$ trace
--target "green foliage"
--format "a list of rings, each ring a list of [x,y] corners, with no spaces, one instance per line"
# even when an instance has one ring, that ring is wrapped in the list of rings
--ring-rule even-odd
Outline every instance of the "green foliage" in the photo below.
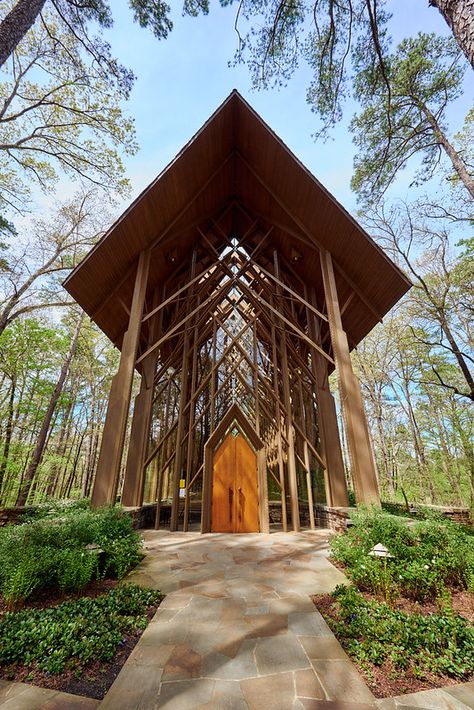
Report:
[[[334,559],[345,565],[348,575],[360,589],[382,596],[388,601],[399,593],[415,600],[435,599],[443,587],[474,590],[474,537],[469,530],[455,523],[435,517],[410,525],[401,518],[379,511],[360,511],[352,515],[353,525],[344,533],[334,538],[331,544],[331,553]],[[393,558],[386,561],[369,556],[370,549],[380,542],[390,551]]]
[[[86,498],[78,500],[69,500],[67,499],[46,501],[27,507],[21,519],[21,522],[31,522],[46,518],[55,518],[77,513],[78,511],[89,510],[90,506],[90,501]]]
[[[424,160],[415,180],[419,182],[430,179],[438,165],[447,130],[445,113],[449,103],[458,98],[462,90],[462,80],[466,67],[462,53],[454,39],[419,33],[417,37],[403,40],[397,48],[396,52],[387,59],[388,84],[380,78],[374,85],[371,66],[367,67],[366,57],[360,58],[357,64],[355,87],[356,96],[363,106],[363,111],[352,120],[351,127],[358,150],[354,163],[355,170],[351,185],[353,189],[369,202],[378,200],[414,154],[420,154]],[[470,161],[466,153],[465,159],[458,157],[466,168]]]
[[[135,585],[125,585],[96,598],[84,598],[43,609],[32,609],[6,613],[0,621],[0,636],[2,640],[0,647],[0,665],[19,664],[40,669],[52,674],[61,674],[65,668],[79,664],[84,665],[93,660],[110,661],[124,637],[146,627],[147,623],[146,611],[148,607],[158,604],[162,597],[159,591],[142,589]]]
[[[60,174],[81,180],[85,178],[111,192],[127,193],[129,186],[124,176],[123,154],[134,154],[137,150],[133,121],[123,113],[121,105],[131,86],[133,74],[106,55],[107,45],[103,42],[95,48],[97,62],[86,52],[81,38],[52,11],[47,3],[42,13],[42,21],[34,24],[17,47],[14,59],[3,66],[0,99],[4,108],[0,120],[0,149],[3,160],[0,175],[0,203],[22,210],[30,199],[32,184],[49,193],[58,181]]]
[[[109,508],[98,511],[81,510],[80,506],[73,505],[60,517],[44,517],[16,526],[8,526],[0,531],[0,590],[8,603],[16,604],[29,598],[36,590],[51,588],[75,591],[82,589],[89,581],[108,575],[121,579],[131,567],[137,564],[141,558],[140,548],[141,542],[140,535],[133,530],[131,518],[118,509]],[[89,550],[88,545],[97,546]]]
[[[469,676],[474,670],[474,627],[460,616],[448,611],[424,616],[416,613],[408,614],[391,608],[386,603],[373,600],[368,601],[353,587],[339,586],[333,594],[338,605],[338,620],[328,619],[330,626],[350,654],[354,658],[363,666],[368,662],[380,666],[387,660],[391,662],[395,668],[405,670],[409,668],[416,669],[417,676],[422,678],[431,673],[446,675],[460,679]]]

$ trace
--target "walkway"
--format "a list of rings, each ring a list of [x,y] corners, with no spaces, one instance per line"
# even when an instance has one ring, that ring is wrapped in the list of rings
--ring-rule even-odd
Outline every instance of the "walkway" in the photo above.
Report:
[[[152,710],[160,708],[172,710],[428,710],[474,710],[474,682],[375,701],[362,679],[309,599],[309,594],[329,592],[346,578],[327,561],[328,544],[326,531],[297,534],[249,535],[222,535],[174,534],[146,531],[147,556],[131,579],[140,584],[159,588],[168,595],[126,663],[103,702],[19,683],[0,681],[0,707],[4,710]]]
[[[147,557],[130,579],[137,583],[158,588],[168,595],[101,705],[99,710],[152,710],[156,708],[175,710],[254,710],[372,710],[375,706],[373,696],[310,600],[308,595],[328,592],[346,579],[327,559],[328,540],[326,531],[264,535],[207,535],[145,531]]]

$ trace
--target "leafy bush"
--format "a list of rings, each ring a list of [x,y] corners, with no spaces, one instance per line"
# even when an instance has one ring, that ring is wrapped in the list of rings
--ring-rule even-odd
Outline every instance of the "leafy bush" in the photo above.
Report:
[[[107,575],[122,578],[130,568],[141,560],[141,538],[133,529],[131,518],[116,507],[96,511],[79,509],[61,517],[51,518],[46,517],[16,526],[8,526],[0,530],[0,590],[8,603],[14,604],[27,599],[38,589],[51,588],[76,591],[80,590],[92,579],[97,579]]]
[[[420,601],[437,597],[440,590],[446,586],[451,588],[474,590],[474,537],[468,529],[456,523],[435,517],[408,525],[403,519],[380,511],[361,510],[352,515],[352,526],[344,533],[332,539],[331,552],[334,559],[345,565],[348,575],[360,589],[378,594],[384,589],[385,598],[401,593],[413,599]],[[369,556],[370,549],[381,542],[393,556],[388,562]]]
[[[145,628],[147,624],[146,612],[148,607],[159,603],[162,597],[159,591],[142,589],[135,585],[127,585],[115,589],[104,595],[94,598],[86,597],[44,609],[32,609],[6,613],[0,621],[0,636],[2,640],[0,647],[0,664],[7,665],[15,663],[40,669],[53,674],[62,673],[67,665],[86,664],[92,660],[110,661],[124,636]]]
[[[85,499],[75,500],[63,499],[65,500],[52,500],[37,504],[33,506],[28,506],[21,518],[21,522],[33,522],[31,521],[47,518],[54,518],[75,513],[81,510],[86,510],[90,508],[90,501],[86,497]]]
[[[395,668],[404,670],[410,667],[421,679],[431,673],[447,675],[461,680],[474,672],[474,627],[460,616],[455,614],[449,606],[442,613],[423,615],[415,613],[408,614],[392,608],[383,602],[373,600],[367,601],[354,587],[339,586],[333,594],[338,604],[338,621],[328,617],[329,625],[350,654],[363,667],[369,662],[379,666],[389,660]]]

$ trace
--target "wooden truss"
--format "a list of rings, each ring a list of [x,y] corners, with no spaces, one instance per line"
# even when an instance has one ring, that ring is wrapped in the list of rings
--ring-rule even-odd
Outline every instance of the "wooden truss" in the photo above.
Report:
[[[167,245],[169,261],[177,265],[169,278],[146,297],[154,248],[163,248],[163,238],[141,252],[135,266],[135,284],[131,303],[121,303],[128,316],[128,327],[123,336],[119,369],[113,380],[93,495],[94,506],[114,502],[118,490],[134,369],[141,373],[141,388],[135,402],[122,491],[122,504],[135,507],[145,501],[157,501],[156,526],[160,525],[164,505],[170,508],[170,530],[188,529],[190,514],[200,513],[203,532],[208,530],[210,499],[205,459],[206,446],[232,407],[237,405],[262,444],[260,463],[269,493],[266,499],[281,501],[281,529],[300,529],[301,511],[313,529],[315,500],[335,507],[349,504],[334,401],[328,386],[328,375],[336,366],[346,427],[352,478],[357,501],[379,504],[377,478],[359,384],[350,365],[349,346],[342,319],[351,298],[361,298],[354,289],[344,303],[339,302],[335,265],[329,251],[312,241],[311,248],[320,256],[319,291],[297,274],[300,255],[295,249],[289,260],[272,240],[272,225],[234,200],[192,227],[195,233],[194,247],[176,260],[172,242]],[[229,211],[239,212],[238,229],[228,219]],[[264,520],[261,530],[269,529]]]

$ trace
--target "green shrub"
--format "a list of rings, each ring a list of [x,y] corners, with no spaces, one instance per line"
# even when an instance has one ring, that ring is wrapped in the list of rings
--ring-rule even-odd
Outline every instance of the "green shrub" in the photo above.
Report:
[[[453,612],[448,603],[443,612],[424,616],[416,613],[409,614],[393,609],[386,603],[372,600],[368,602],[354,587],[339,586],[333,595],[338,604],[338,620],[328,619],[329,625],[352,657],[363,666],[369,662],[380,666],[386,661],[391,662],[395,668],[402,669],[412,668],[421,679],[432,673],[464,679],[474,672],[474,628],[469,622]]]
[[[95,511],[78,509],[62,517],[50,518],[45,517],[16,526],[9,526],[0,530],[0,590],[8,603],[16,604],[29,598],[34,591],[45,588],[79,591],[92,579],[97,579],[107,575],[122,578],[130,568],[138,563],[141,558],[141,538],[133,529],[131,518],[119,509],[109,508]],[[86,546],[96,546],[91,550]]]
[[[52,500],[37,504],[33,506],[28,506],[21,518],[21,522],[33,522],[31,521],[47,518],[54,518],[75,513],[80,510],[86,510],[90,508],[90,500],[86,498],[85,499],[75,500],[63,499],[65,500]]]
[[[62,673],[66,667],[79,663],[83,665],[93,660],[110,661],[124,636],[147,626],[146,610],[150,606],[158,604],[162,597],[159,591],[142,589],[135,585],[125,585],[96,598],[83,598],[44,609],[32,609],[6,613],[0,621],[0,636],[2,640],[0,647],[0,665],[18,664],[40,669],[53,674]]]
[[[361,590],[380,594],[382,582],[385,590],[389,589],[391,597],[398,592],[418,601],[436,598],[439,588],[446,586],[453,588],[474,590],[474,538],[468,529],[456,523],[435,516],[409,525],[403,519],[384,512],[372,510],[361,510],[352,515],[352,526],[344,533],[332,539],[331,552],[334,559],[345,565],[348,575]],[[392,558],[386,562],[369,556],[370,548],[381,542],[391,552]]]

